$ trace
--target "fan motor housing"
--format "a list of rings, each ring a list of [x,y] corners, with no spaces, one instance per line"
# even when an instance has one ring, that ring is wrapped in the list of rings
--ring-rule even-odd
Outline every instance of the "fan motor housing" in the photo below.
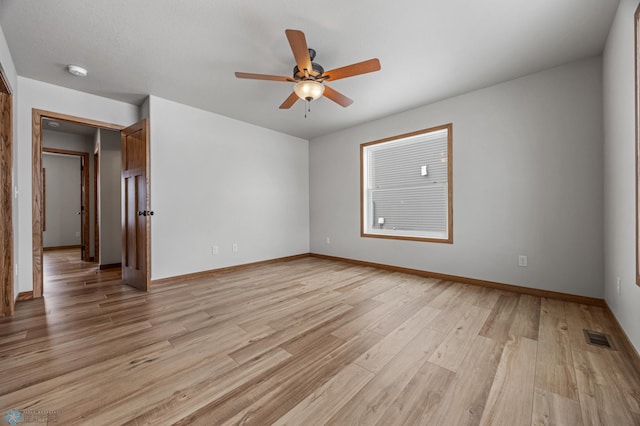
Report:
[[[309,77],[312,79],[316,79],[322,76],[324,72],[324,68],[320,64],[313,62],[316,55],[316,51],[310,48],[308,49],[312,67],[312,70],[309,70]],[[303,70],[301,71],[297,65],[293,68],[293,78],[296,80],[303,80],[307,78]]]
[[[309,77],[313,79],[318,78],[324,73],[324,68],[320,65],[312,61],[312,70],[309,71]],[[293,78],[296,80],[302,80],[306,78],[305,73],[299,70],[298,66],[295,66],[293,70]]]

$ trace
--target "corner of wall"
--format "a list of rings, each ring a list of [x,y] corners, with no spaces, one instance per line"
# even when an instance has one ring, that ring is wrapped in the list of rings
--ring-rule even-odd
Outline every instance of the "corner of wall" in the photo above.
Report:
[[[604,297],[612,312],[636,349],[640,351],[640,287],[635,282],[635,211],[635,129],[634,36],[634,14],[638,4],[637,0],[621,0],[608,37],[603,55],[603,111],[604,133],[604,212],[605,258]]]
[[[150,100],[151,96],[147,96],[147,97],[144,101],[140,107],[140,119],[150,118]]]

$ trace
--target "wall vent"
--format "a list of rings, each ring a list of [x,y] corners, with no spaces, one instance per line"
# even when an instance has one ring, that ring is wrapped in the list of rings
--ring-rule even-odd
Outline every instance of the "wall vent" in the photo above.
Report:
[[[587,343],[596,346],[607,348],[615,351],[615,348],[611,342],[609,335],[602,333],[590,330],[583,329]]]

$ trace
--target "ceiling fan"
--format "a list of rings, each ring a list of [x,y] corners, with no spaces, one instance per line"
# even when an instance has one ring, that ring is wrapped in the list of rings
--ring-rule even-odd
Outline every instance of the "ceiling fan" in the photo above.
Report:
[[[285,33],[290,45],[297,65],[294,68],[292,77],[236,72],[236,78],[264,80],[295,83],[294,90],[288,98],[280,105],[279,109],[290,109],[299,98],[308,102],[324,96],[344,107],[351,105],[354,101],[323,83],[327,82],[381,70],[380,61],[376,58],[338,68],[327,71],[320,65],[314,62],[316,54],[315,50],[308,48],[304,32],[297,30],[287,29]]]

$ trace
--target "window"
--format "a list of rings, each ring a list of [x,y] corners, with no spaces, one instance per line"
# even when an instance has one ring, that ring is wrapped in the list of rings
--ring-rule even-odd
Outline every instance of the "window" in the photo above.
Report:
[[[400,239],[452,243],[452,123],[441,126],[362,144],[361,151],[361,236],[368,237]]]

